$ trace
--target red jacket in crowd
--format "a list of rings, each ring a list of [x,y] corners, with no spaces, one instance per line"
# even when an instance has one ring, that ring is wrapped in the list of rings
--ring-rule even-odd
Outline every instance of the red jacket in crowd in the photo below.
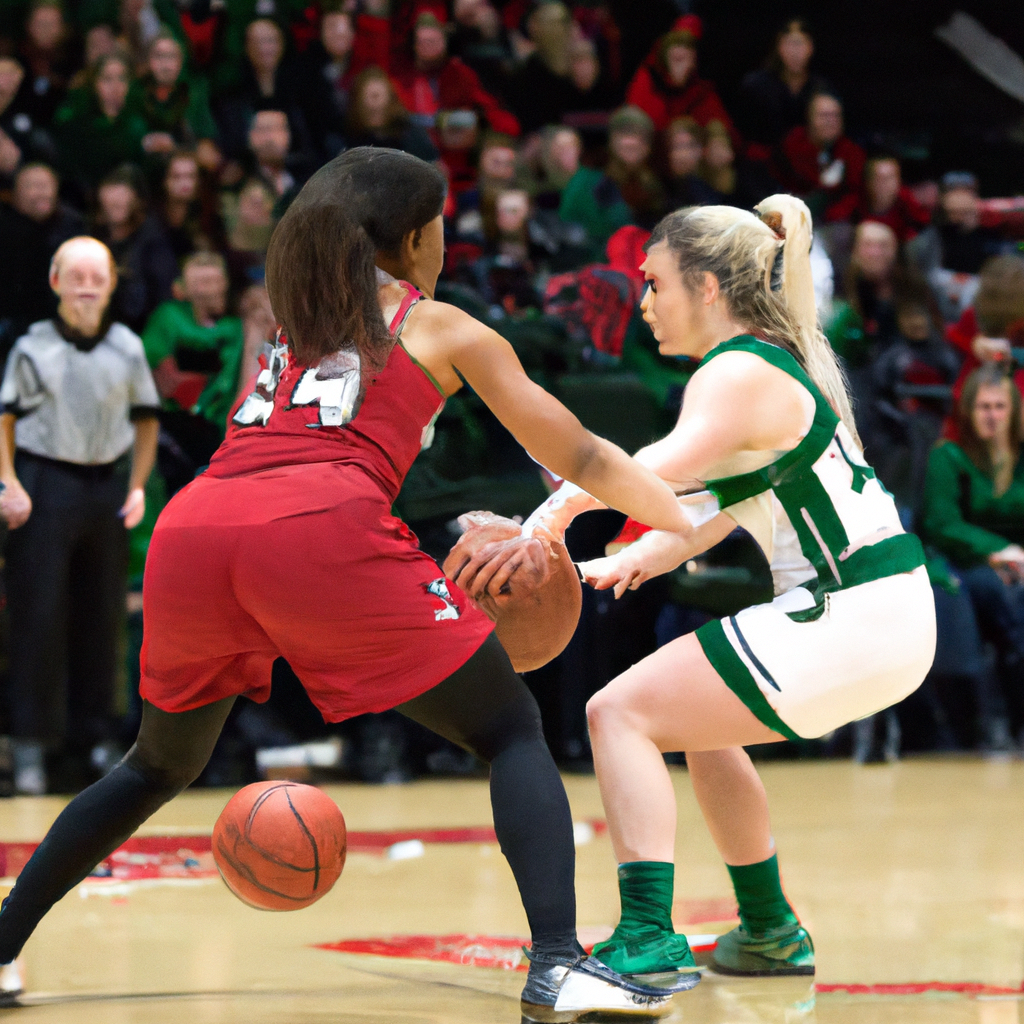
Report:
[[[515,136],[521,131],[516,117],[501,107],[496,98],[484,89],[475,71],[456,57],[448,57],[436,75],[423,72],[410,65],[393,75],[402,102],[410,112],[416,115],[434,115],[442,110],[475,109],[493,131]]]
[[[892,207],[886,212],[881,214],[870,212],[865,194],[850,194],[830,207],[826,218],[831,221],[849,221],[856,224],[865,221],[882,223],[891,228],[901,245],[913,238],[930,223],[931,214],[914,196],[910,188],[902,186]]]
[[[982,365],[981,361],[974,355],[973,346],[975,339],[982,333],[973,305],[966,310],[958,321],[946,328],[946,340],[965,357],[957,380],[954,386],[954,398],[958,402],[968,376]],[[1014,346],[1024,345],[1024,321],[1017,321],[1006,329],[1007,340]],[[1013,378],[1019,390],[1024,394],[1024,368],[1015,370]],[[947,427],[946,435],[955,439]]]
[[[350,87],[356,76],[368,67],[375,66],[385,71],[389,70],[391,39],[391,27],[389,18],[360,14],[355,20],[355,35],[348,65],[340,80],[344,88]]]
[[[828,202],[826,220],[847,219],[842,216],[833,216],[832,212],[835,208],[841,212],[851,198],[855,206],[860,196],[866,159],[864,151],[844,135],[833,145],[829,162],[824,168],[819,161],[821,150],[811,141],[807,128],[801,125],[794,128],[787,134],[782,144],[781,159],[775,168],[776,174],[787,190],[802,197],[817,192],[825,192]],[[822,173],[836,161],[843,161],[842,173],[835,185],[822,183]]]
[[[729,116],[712,83],[692,76],[683,87],[676,87],[667,82],[653,63],[645,63],[637,71],[629,86],[626,97],[626,103],[640,108],[651,117],[657,131],[663,131],[675,118],[690,117],[705,127],[710,121],[719,121],[726,127],[735,147],[740,146],[740,138]]]

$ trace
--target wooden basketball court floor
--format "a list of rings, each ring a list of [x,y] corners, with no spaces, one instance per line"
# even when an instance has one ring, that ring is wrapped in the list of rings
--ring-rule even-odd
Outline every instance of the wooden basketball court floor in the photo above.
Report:
[[[526,924],[511,876],[495,844],[478,830],[490,824],[486,781],[423,781],[400,787],[337,786],[328,788],[352,829],[369,838],[353,853],[335,890],[310,909],[286,914],[261,913],[243,905],[208,871],[197,876],[90,880],[67,895],[40,927],[24,952],[27,990],[21,1006],[0,1011],[0,1017],[23,1024],[499,1024],[519,1021],[518,998],[525,974],[512,968]],[[695,991],[677,996],[670,1021],[685,1024],[1015,1024],[1024,1023],[1024,762],[927,758],[871,767],[842,762],[762,764],[788,893],[817,942],[817,979],[731,979],[708,973]],[[674,774],[680,807],[675,918],[680,931],[706,936],[728,930],[733,909],[727,875],[707,835],[683,770]],[[569,776],[567,784],[578,830],[579,923],[584,942],[606,935],[618,915],[614,865],[595,779]],[[140,835],[169,837],[198,850],[229,794],[226,790],[185,793],[150,822]],[[37,842],[63,803],[57,798],[0,801],[0,841],[7,844]],[[140,854],[125,857],[127,865],[150,863]]]

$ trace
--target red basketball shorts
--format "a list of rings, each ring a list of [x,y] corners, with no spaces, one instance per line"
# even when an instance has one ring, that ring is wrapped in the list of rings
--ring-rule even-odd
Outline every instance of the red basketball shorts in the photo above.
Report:
[[[279,656],[286,658],[326,720],[335,723],[357,714],[387,710],[426,691],[460,668],[482,644],[494,625],[418,547],[413,533],[391,513],[388,499],[365,473],[354,467],[331,463],[285,467],[236,478],[199,477],[173,498],[159,518],[150,545],[144,581],[144,639],[141,658],[141,697],[163,710],[177,713],[240,694],[261,702],[269,697],[272,662]]]

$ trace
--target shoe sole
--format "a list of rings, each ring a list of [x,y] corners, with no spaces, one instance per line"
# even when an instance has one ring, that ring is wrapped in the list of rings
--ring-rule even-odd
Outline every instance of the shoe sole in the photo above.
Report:
[[[776,977],[799,976],[815,976],[815,966],[791,966],[783,968],[769,968],[762,970],[741,970],[722,966],[712,960],[710,968],[716,973],[728,976],[741,977]]]
[[[692,990],[701,982],[701,969],[685,971],[676,971],[630,974],[623,975],[631,981],[663,991],[667,995]]]
[[[636,1011],[628,1010],[610,1010],[592,1009],[568,1011],[557,1011],[552,1007],[521,1002],[521,1024],[584,1024],[589,1021],[600,1022],[654,1020],[667,1016],[673,1009],[668,1001],[665,1006],[656,1010],[638,1007]]]

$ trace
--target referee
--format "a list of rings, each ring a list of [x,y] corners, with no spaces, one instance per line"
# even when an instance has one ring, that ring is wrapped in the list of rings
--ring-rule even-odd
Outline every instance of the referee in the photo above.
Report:
[[[15,343],[7,362],[0,393],[0,513],[10,529],[6,555],[7,589],[11,623],[9,699],[17,793],[39,794],[47,791],[45,753],[59,748],[70,734],[79,748],[101,753],[109,741],[126,593],[129,531],[144,515],[144,486],[153,466],[157,447],[159,399],[139,337],[122,324],[109,322],[108,305],[118,279],[110,251],[94,238],[76,237],[59,246],[50,268],[50,285],[60,300],[55,318],[37,322]]]

